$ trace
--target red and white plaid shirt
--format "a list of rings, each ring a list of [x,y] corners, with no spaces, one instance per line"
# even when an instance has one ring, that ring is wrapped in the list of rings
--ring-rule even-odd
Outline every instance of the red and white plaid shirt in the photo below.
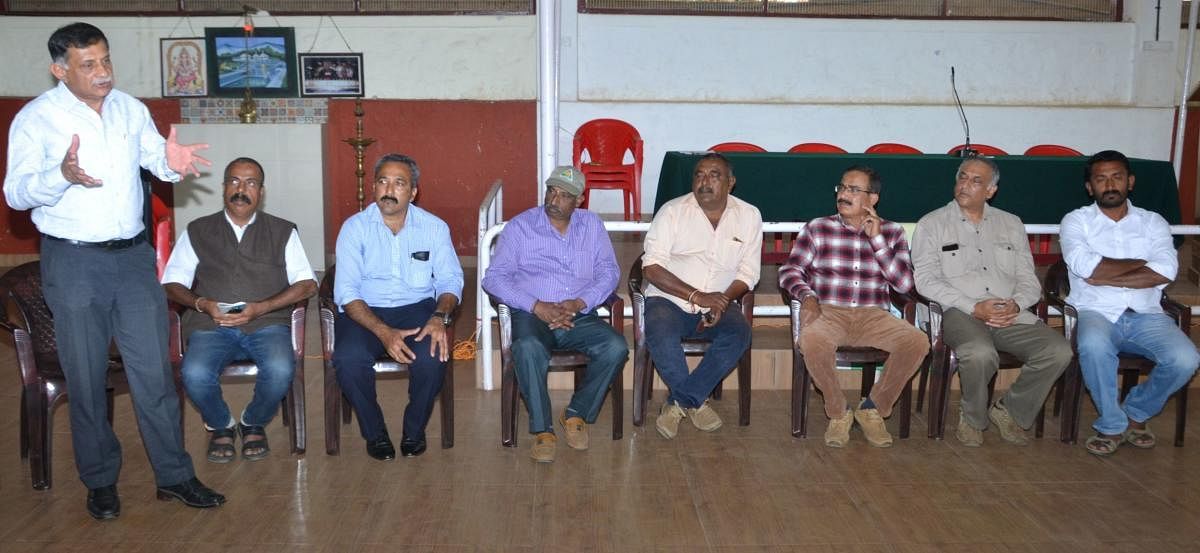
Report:
[[[902,227],[894,222],[882,221],[879,235],[870,239],[861,231],[845,224],[840,215],[834,215],[810,221],[798,234],[788,259],[779,272],[780,287],[788,292],[792,298],[801,299],[808,295],[815,295],[821,303],[850,307],[863,307],[874,306],[887,310],[891,304],[889,286],[902,293],[912,290],[914,285],[909,246]]]

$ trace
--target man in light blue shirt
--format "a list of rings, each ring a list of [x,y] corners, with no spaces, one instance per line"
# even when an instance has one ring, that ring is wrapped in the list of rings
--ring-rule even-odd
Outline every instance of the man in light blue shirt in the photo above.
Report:
[[[208,145],[179,145],[173,128],[165,141],[158,133],[147,109],[139,100],[115,89],[107,39],[97,27],[77,22],[54,31],[48,42],[51,59],[50,72],[60,83],[24,106],[11,123],[4,193],[9,206],[17,210],[32,210],[32,220],[42,234],[40,267],[46,303],[54,316],[58,355],[67,383],[72,436],[76,465],[88,491],[87,510],[97,520],[115,519],[121,512],[116,486],[122,459],[120,445],[107,419],[107,375],[109,347],[114,338],[121,353],[139,427],[155,476],[159,499],[178,499],[191,507],[215,507],[226,499],[198,481],[180,434],[180,407],[167,354],[166,298],[156,278],[155,254],[144,235],[143,208],[145,200],[139,172],[143,167],[164,180],[177,182],[183,173],[199,174],[196,163],[211,164],[194,152]]]
[[[419,455],[426,449],[425,429],[451,353],[445,328],[452,323],[451,315],[462,295],[463,275],[446,222],[411,203],[417,197],[420,172],[415,160],[400,154],[386,154],[375,164],[374,203],[345,221],[337,238],[334,300],[340,309],[335,324],[334,367],[342,390],[356,412],[368,454],[379,461],[396,457],[376,396],[374,363],[383,353],[410,366],[409,401],[404,417],[401,454],[407,457]]]
[[[1162,290],[1177,276],[1178,260],[1167,222],[1158,214],[1134,206],[1127,199],[1136,181],[1127,158],[1119,152],[1107,149],[1092,156],[1085,166],[1086,188],[1096,202],[1068,213],[1061,222],[1060,241],[1064,260],[1069,270],[1070,290],[1068,301],[1078,309],[1078,355],[1083,378],[1100,416],[1092,426],[1098,434],[1086,440],[1087,452],[1101,456],[1112,455],[1123,442],[1138,448],[1153,448],[1157,439],[1145,423],[1160,412],[1168,398],[1191,379],[1200,361],[1196,347],[1161,307]],[[1119,401],[1117,378],[1118,355],[1124,351],[1144,356],[1156,363],[1148,378],[1130,390],[1123,402]]]

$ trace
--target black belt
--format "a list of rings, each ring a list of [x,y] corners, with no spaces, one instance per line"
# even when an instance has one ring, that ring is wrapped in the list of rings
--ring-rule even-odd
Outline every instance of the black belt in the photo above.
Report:
[[[47,239],[64,243],[79,247],[94,248],[109,250],[122,250],[145,242],[145,238],[144,234],[139,234],[131,238],[125,239],[118,239],[99,242],[88,242],[62,238],[46,234],[41,235]]]

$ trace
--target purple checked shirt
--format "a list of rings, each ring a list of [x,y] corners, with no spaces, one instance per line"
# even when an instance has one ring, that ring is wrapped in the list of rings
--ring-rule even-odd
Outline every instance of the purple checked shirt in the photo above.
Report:
[[[482,287],[499,301],[512,307],[532,313],[535,301],[556,302],[578,298],[587,303],[584,312],[590,312],[603,303],[616,288],[619,276],[619,269],[611,242],[600,218],[589,210],[577,209],[573,212],[566,234],[561,234],[554,228],[542,207],[534,207],[523,212],[507,223],[500,236],[492,261],[482,281]]]

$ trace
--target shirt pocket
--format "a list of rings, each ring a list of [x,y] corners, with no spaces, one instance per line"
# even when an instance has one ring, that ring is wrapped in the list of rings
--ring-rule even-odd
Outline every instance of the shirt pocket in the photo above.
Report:
[[[732,238],[721,240],[713,253],[714,269],[718,271],[730,271],[736,273],[740,265],[746,244],[740,240]]]
[[[1018,252],[1016,248],[1021,247],[1010,243],[997,243],[994,248],[994,255],[997,268],[1003,275],[1013,275],[1016,271],[1017,260]]]
[[[409,286],[415,290],[422,290],[431,287],[433,279],[433,265],[431,259],[421,260],[409,256],[408,263],[408,269],[406,279]]]
[[[940,260],[944,276],[949,278],[960,277],[966,273],[968,264],[962,247],[949,251],[943,249],[940,253]]]

